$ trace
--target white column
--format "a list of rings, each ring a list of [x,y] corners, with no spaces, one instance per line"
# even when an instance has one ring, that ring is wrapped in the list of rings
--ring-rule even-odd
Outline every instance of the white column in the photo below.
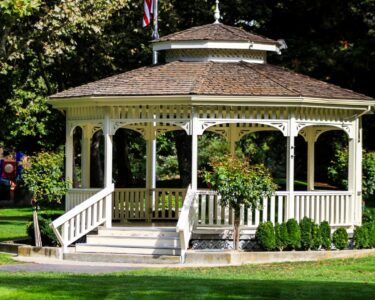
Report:
[[[306,133],[307,133],[306,139],[307,143],[307,190],[312,191],[314,190],[315,178],[315,130],[311,128],[308,128]]]
[[[70,129],[67,123],[66,125],[66,134],[65,153],[65,178],[70,181],[73,182],[73,163],[74,157],[73,140],[73,136],[70,132]]]
[[[362,221],[362,157],[362,127],[361,120],[358,119],[353,122],[354,131],[353,138],[349,140],[349,151],[348,174],[348,190],[353,193],[352,205],[352,209],[351,213],[353,217],[353,225],[360,225]]]
[[[145,137],[146,139],[146,188],[149,194],[148,202],[146,206],[147,214],[149,221],[150,219],[153,208],[153,203],[155,203],[156,176],[156,131],[155,124],[150,123],[147,129],[147,133]]]
[[[81,175],[82,187],[85,188],[90,188],[90,152],[91,144],[92,126],[88,125],[83,127],[82,132],[82,143],[81,164]]]
[[[195,112],[193,112],[192,120],[191,125],[192,145],[192,150],[191,171],[191,187],[193,191],[197,190],[198,180],[198,128],[198,122],[197,117]]]
[[[105,148],[105,152],[104,175],[104,188],[108,187],[112,185],[112,174],[113,152],[113,148],[112,135],[110,115],[111,114],[107,113],[104,120],[104,131],[103,129]],[[105,227],[108,228],[112,227],[112,196],[111,194],[106,197],[105,216],[106,220],[105,223]]]
[[[289,121],[289,133],[287,137],[287,156],[286,161],[287,165],[286,182],[286,189],[288,192],[288,200],[287,219],[295,218],[294,209],[295,208],[294,203],[294,171],[295,149],[295,133],[296,129],[295,120],[294,116],[292,114]]]

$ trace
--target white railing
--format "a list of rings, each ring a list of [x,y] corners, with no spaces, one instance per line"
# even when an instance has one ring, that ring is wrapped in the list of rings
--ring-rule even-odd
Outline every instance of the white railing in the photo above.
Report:
[[[355,210],[353,192],[337,191],[307,191],[309,192],[294,191],[294,209],[293,214],[295,219],[300,220],[305,216],[309,217],[315,221],[315,223],[319,223],[322,221],[327,221],[332,226],[348,226],[353,225]]]
[[[179,217],[179,210],[181,209],[186,193],[186,189],[181,188],[177,189],[163,188],[152,189],[140,188],[125,188],[123,189],[116,189],[113,194],[113,219],[122,223],[134,220],[177,220]]]
[[[75,207],[51,223],[51,226],[65,252],[68,246],[94,229],[104,223],[111,224],[112,220],[112,193],[114,190],[114,185],[112,185],[100,191],[85,201]]]
[[[306,216],[312,219],[317,223],[324,221],[328,221],[331,226],[348,226],[353,225],[355,211],[354,213],[353,193],[344,191],[294,191],[293,203],[288,203],[288,192],[279,191],[270,197],[261,200],[261,209],[248,209],[241,207],[241,227],[254,229],[262,222],[271,221],[273,224],[285,222],[290,218],[294,218],[299,221]],[[197,193],[198,201],[198,225],[201,227],[212,227],[233,225],[233,212],[231,208],[220,206],[220,197],[215,191],[205,190],[199,190]]]
[[[139,220],[143,219],[145,220],[149,219],[149,208],[147,190],[146,188],[123,188],[119,189],[115,189],[113,196],[113,220],[118,221],[124,223],[129,220]]]
[[[259,224],[261,222],[271,221],[273,223],[280,223],[286,221],[286,212],[287,192],[277,192],[269,198],[263,198],[260,204],[262,205],[262,209],[252,209],[242,206],[240,211],[241,221],[241,226],[244,227],[256,228]],[[198,202],[198,225],[211,227],[214,226],[224,226],[233,225],[233,210],[227,207],[220,205],[220,196],[216,191],[202,190],[197,191]]]
[[[180,210],[183,206],[185,197],[187,192],[186,188],[178,188],[174,189],[164,188],[156,188],[155,191],[155,199],[153,203],[153,213],[152,218],[156,220],[178,220],[179,218]]]
[[[72,189],[67,192],[65,202],[65,211],[68,211],[86,200],[101,190],[101,189],[97,188],[99,189]]]
[[[176,232],[179,233],[180,242],[181,248],[181,256],[182,262],[184,262],[186,249],[188,249],[189,243],[194,226],[197,221],[197,194],[192,190],[189,185],[184,202],[176,228]]]

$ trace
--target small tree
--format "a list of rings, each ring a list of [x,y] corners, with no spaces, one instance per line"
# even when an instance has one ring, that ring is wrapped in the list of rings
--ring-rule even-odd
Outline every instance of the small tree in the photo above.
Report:
[[[211,159],[210,164],[213,170],[212,172],[205,171],[204,178],[207,183],[221,195],[221,205],[234,209],[234,228],[233,233],[234,249],[238,251],[240,233],[239,229],[240,223],[240,209],[242,205],[251,208],[260,208],[260,202],[262,198],[271,196],[277,187],[273,181],[269,171],[262,165],[251,165],[246,161],[228,155],[220,157]]]
[[[56,203],[61,203],[61,199],[65,194],[70,184],[70,183],[64,180],[63,175],[63,166],[64,158],[62,152],[55,153],[51,152],[40,152],[30,158],[29,163],[24,166],[23,179],[26,186],[32,194],[33,217],[36,246],[41,246],[41,241],[38,223],[37,208],[41,205],[50,205]]]

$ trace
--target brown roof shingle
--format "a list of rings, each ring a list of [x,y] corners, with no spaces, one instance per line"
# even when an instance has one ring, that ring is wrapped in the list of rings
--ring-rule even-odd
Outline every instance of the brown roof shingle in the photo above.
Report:
[[[230,26],[219,23],[218,24],[214,23],[201,26],[193,27],[179,32],[173,33],[169,35],[164,36],[153,42],[176,41],[187,41],[200,40],[223,41],[240,41],[255,42],[271,44],[278,44],[278,42],[274,40],[258,35],[248,32],[240,28]]]
[[[311,97],[337,99],[374,100],[369,97],[334,85],[269,64],[254,64],[243,62],[230,63],[208,62],[186,62],[176,61],[166,64],[140,68],[135,70],[110,77],[61,92],[50,97],[51,99],[64,98],[107,96],[134,96],[171,95],[206,95],[229,96],[248,96]]]

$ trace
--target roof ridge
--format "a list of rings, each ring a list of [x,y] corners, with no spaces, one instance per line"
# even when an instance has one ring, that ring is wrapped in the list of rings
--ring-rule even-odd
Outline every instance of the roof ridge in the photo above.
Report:
[[[291,92],[296,93],[300,96],[301,96],[301,92],[292,88],[287,87],[285,84],[283,84],[269,76],[265,73],[255,68],[249,63],[242,61],[241,62],[242,64],[249,68],[250,68],[259,74],[260,74],[265,77],[272,81],[283,88]]]
[[[219,23],[221,24],[216,24],[214,25],[219,25],[224,29],[229,32],[241,38],[242,38],[244,37],[240,35],[236,32],[230,28],[231,27],[224,24]],[[247,33],[246,30],[245,33]]]
[[[186,33],[186,32],[190,32],[199,28],[207,27],[208,25],[212,25],[210,24],[207,24],[203,25],[195,26],[179,31],[168,34],[165,36],[160,37],[159,39],[154,41],[155,42],[159,41],[158,40],[170,37],[176,37]]]

